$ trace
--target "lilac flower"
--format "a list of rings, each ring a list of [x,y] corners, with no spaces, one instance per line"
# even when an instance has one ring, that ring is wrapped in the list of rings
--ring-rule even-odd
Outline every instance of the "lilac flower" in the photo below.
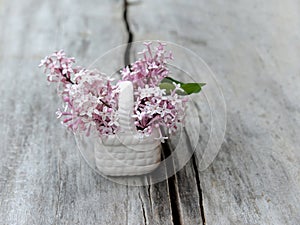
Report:
[[[56,52],[55,52],[49,56],[47,56],[43,59],[39,65],[39,67],[45,66],[44,67],[44,72],[45,74],[48,70],[47,78],[49,82],[61,82],[66,84],[67,83],[73,83],[71,79],[71,76],[73,72],[72,67],[75,62],[75,59],[66,57],[64,52],[65,51],[61,50]]]
[[[159,43],[154,52],[151,48],[152,44],[151,42],[144,43],[146,47],[140,54],[144,56],[129,66],[121,70],[122,80],[131,81],[134,85],[135,88],[143,88],[147,85],[151,87],[158,86],[161,80],[166,77],[169,73],[166,62],[173,57],[170,55],[166,56],[166,52],[164,49],[165,44]]]
[[[166,127],[169,133],[171,134],[177,131],[182,123],[184,119],[187,99],[178,96],[175,91],[170,94],[172,95],[165,95],[165,91],[157,87],[150,87],[146,84],[145,88],[140,88],[135,92],[135,96],[136,100],[134,110],[134,115],[132,116],[135,120],[135,125],[137,126],[138,132],[147,136],[151,134],[153,128],[157,128],[161,126]],[[163,142],[167,138],[160,135],[159,139]],[[180,85],[176,87],[180,90]]]
[[[117,86],[113,86],[110,79],[108,77],[96,70],[90,71],[80,67],[72,67],[76,59],[67,57],[64,51],[60,50],[47,57],[41,61],[40,67],[44,66],[44,72],[47,73],[48,81],[53,82],[60,82],[62,85],[62,89],[61,96],[64,103],[64,110],[58,109],[57,115],[67,127],[74,131],[86,131],[87,136],[90,132],[91,127],[95,127],[100,135],[108,135],[116,133],[118,129],[117,105],[118,93]]]
[[[58,58],[56,59],[60,60],[65,57],[65,52],[63,50],[59,50],[59,51],[53,53],[52,56]]]
[[[113,85],[113,80],[109,79],[106,75],[96,70],[90,70],[80,67],[74,67],[75,59],[71,57],[67,57],[64,51],[60,50],[42,59],[39,67],[43,67],[49,82],[60,82],[59,88],[63,89],[59,92],[64,103],[63,109],[59,109],[56,113],[61,122],[73,131],[84,131],[88,136],[93,128],[96,130],[100,136],[116,134],[119,130],[118,113],[118,94],[119,96],[118,84]],[[149,136],[153,130],[162,127],[166,128],[170,135],[178,130],[184,121],[187,98],[177,95],[177,91],[182,91],[180,84],[174,84],[174,89],[170,95],[166,95],[166,90],[159,89],[159,83],[170,73],[166,63],[173,58],[172,54],[165,51],[165,44],[159,42],[154,49],[151,42],[145,43],[146,48],[141,52],[142,58],[121,70],[122,80],[131,81],[134,87],[134,114],[132,115],[138,134],[142,136]],[[160,135],[157,139],[163,142],[167,139],[159,130]]]
[[[147,47],[139,54],[144,57],[131,64],[129,68],[128,66],[121,70],[122,80],[129,80],[134,84],[135,94],[135,100],[134,115],[132,116],[135,120],[135,124],[139,133],[146,136],[150,135],[153,129],[161,126],[166,127],[170,134],[176,132],[182,123],[185,115],[186,104],[187,98],[180,97],[175,93],[179,90],[182,91],[180,84],[174,84],[175,88],[170,95],[166,95],[166,90],[161,90],[158,86],[161,81],[169,74],[169,70],[167,67],[167,61],[173,59],[172,53],[167,54],[165,50],[165,44],[159,42],[157,46],[153,50],[151,41],[143,44]],[[163,143],[166,138],[161,135],[160,139]]]
[[[97,71],[91,71],[83,69],[76,75],[76,83],[65,87],[65,102],[68,104],[72,119],[71,121],[67,121],[69,125],[73,130],[79,128],[82,130],[86,130],[90,126],[95,126],[95,127],[101,135],[107,135],[116,133],[118,126],[117,118],[116,114],[117,110],[117,100],[118,94],[117,87],[111,86],[110,82],[105,75],[100,73]]]

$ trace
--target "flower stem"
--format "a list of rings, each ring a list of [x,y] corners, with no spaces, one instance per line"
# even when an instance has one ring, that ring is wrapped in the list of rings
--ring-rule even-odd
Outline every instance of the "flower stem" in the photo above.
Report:
[[[99,100],[106,106],[110,108],[113,108],[101,99]]]

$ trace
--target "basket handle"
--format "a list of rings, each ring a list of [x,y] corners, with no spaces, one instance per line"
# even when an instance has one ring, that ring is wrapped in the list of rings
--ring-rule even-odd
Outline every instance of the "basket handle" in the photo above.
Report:
[[[119,90],[118,111],[120,128],[121,132],[129,132],[134,135],[137,134],[136,127],[135,128],[133,117],[132,119],[134,104],[134,99],[133,86],[132,82],[128,81],[121,81],[119,84]]]

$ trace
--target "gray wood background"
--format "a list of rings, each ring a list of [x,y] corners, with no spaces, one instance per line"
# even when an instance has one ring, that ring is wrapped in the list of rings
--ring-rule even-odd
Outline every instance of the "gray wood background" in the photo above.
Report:
[[[0,224],[134,224],[217,224],[275,224],[300,224],[300,103],[300,2],[296,0],[254,0],[250,1],[194,0],[181,1],[177,0],[145,0],[124,2],[120,0],[81,0],[40,1],[0,0],[0,179]],[[215,72],[223,90],[227,106],[227,130],[221,150],[212,165],[204,171],[199,171],[196,156],[177,175],[164,182],[144,187],[127,187],[109,181],[95,174],[77,152],[74,137],[63,129],[53,113],[57,106],[57,97],[49,89],[37,65],[42,57],[59,48],[63,48],[71,55],[77,56],[79,64],[87,64],[104,52],[123,43],[129,40],[160,39],[175,42],[193,50],[201,56]]]

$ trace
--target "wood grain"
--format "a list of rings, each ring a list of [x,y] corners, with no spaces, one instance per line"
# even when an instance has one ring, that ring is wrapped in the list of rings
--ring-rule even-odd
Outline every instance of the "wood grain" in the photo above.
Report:
[[[227,105],[227,129],[224,142],[218,156],[211,166],[206,171],[199,171],[199,180],[203,198],[203,211],[206,224],[298,224],[300,220],[299,186],[299,114],[300,110],[299,99],[299,65],[297,61],[299,57],[299,32],[296,28],[299,24],[297,8],[299,7],[296,1],[287,1],[286,5],[279,1],[251,1],[247,2],[225,1],[164,1],[164,5],[159,1],[142,1],[129,7],[130,23],[134,40],[149,39],[159,39],[176,42],[194,51],[204,59],[217,74],[217,78],[223,89]],[[185,185],[187,174],[177,185],[179,188]],[[181,210],[181,214],[190,207],[187,203]],[[189,164],[181,173],[188,173]],[[198,154],[196,165],[202,157]],[[193,212],[194,217],[198,216]]]
[[[300,99],[299,28],[298,1],[250,1],[171,1],[130,1],[126,4],[120,0],[56,1],[30,1],[0,0],[0,145],[0,224],[203,224],[298,224],[300,220],[300,176],[299,169]],[[201,56],[216,73],[223,90],[227,105],[227,129],[223,145],[213,164],[203,172],[200,168],[201,151],[197,153],[177,175],[155,185],[140,187],[129,187],[109,181],[93,172],[77,151],[73,136],[61,127],[54,114],[58,100],[53,89],[49,88],[37,65],[40,59],[54,50],[62,48],[78,58],[78,64],[87,65],[108,50],[129,40],[134,40],[158,39],[176,42],[194,51]],[[205,128],[199,140],[199,150],[204,146],[207,139]],[[190,152],[189,139],[192,134],[188,129],[185,134],[186,150]]]
[[[131,224],[144,224],[143,207],[144,188],[131,188],[111,182],[95,174],[81,158],[77,150],[73,136],[64,130],[56,119],[54,112],[57,107],[58,100],[53,89],[47,87],[45,77],[37,67],[40,59],[56,49],[64,48],[71,55],[76,55],[80,64],[87,64],[111,48],[127,40],[123,18],[123,2],[117,1],[101,1],[101,5],[95,1],[62,1],[58,2],[50,1],[37,1],[33,0],[24,2],[14,1],[1,1],[1,62],[1,73],[0,77],[1,89],[0,124],[1,140],[0,205],[0,212],[1,224]],[[161,207],[157,220],[171,221],[168,207]],[[159,196],[161,202],[167,201],[167,195]],[[156,212],[156,206],[154,201],[153,208]]]

